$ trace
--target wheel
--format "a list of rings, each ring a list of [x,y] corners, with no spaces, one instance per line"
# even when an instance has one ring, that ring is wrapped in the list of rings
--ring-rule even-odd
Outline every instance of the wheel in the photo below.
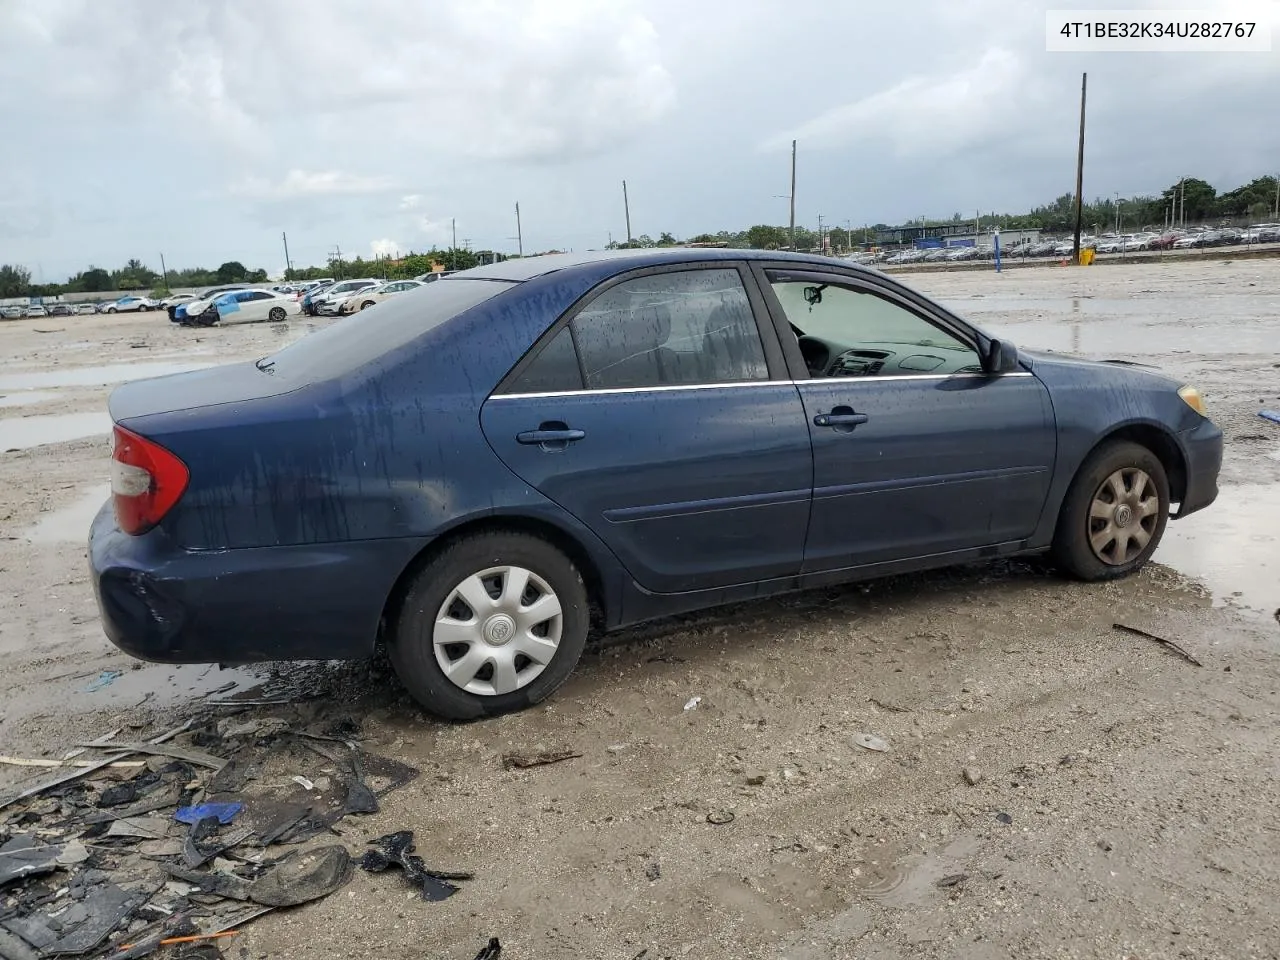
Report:
[[[588,592],[579,571],[565,555],[542,539],[525,534],[494,532],[475,535],[455,542],[422,568],[411,583],[388,635],[388,654],[403,684],[423,708],[447,720],[470,720],[519,710],[546,699],[570,675],[585,646],[589,622]]]
[[[286,312],[284,308],[278,306],[270,309],[268,317],[272,322],[283,322],[286,318]]]
[[[141,305],[139,308],[139,312],[148,312],[150,309],[150,307],[146,305]]]
[[[113,307],[108,307],[105,312],[109,314],[113,314],[117,313],[117,308]]]
[[[359,310],[363,310],[374,305],[375,301],[369,300],[363,302],[360,306]]]
[[[1051,552],[1056,564],[1067,574],[1088,582],[1120,578],[1142,568],[1158,546],[1169,517],[1170,493],[1166,472],[1160,460],[1147,448],[1133,442],[1117,441],[1102,445],[1087,458],[1069,487],[1060,514]]]

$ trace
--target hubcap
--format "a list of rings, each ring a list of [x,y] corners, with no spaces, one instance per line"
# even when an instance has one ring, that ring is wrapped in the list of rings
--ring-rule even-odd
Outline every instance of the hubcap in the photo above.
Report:
[[[1158,491],[1150,476],[1140,469],[1131,467],[1117,470],[1105,479],[1094,494],[1090,508],[1088,531],[1091,549],[1096,557],[1108,565],[1121,565],[1138,557],[1150,542],[1159,520],[1161,505]]]
[[[516,566],[503,566],[485,569],[464,579],[450,592],[438,611],[433,630],[433,645],[438,665],[447,678],[459,688],[480,696],[494,696],[511,693],[528,685],[549,665],[558,650],[563,624],[562,605],[548,583],[532,571]]]

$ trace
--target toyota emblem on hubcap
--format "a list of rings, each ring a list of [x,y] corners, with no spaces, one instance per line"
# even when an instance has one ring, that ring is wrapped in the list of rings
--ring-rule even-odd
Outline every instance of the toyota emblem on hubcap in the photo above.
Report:
[[[492,645],[503,645],[511,639],[515,631],[515,624],[511,617],[504,614],[497,614],[490,618],[485,625],[484,630],[485,639]]]

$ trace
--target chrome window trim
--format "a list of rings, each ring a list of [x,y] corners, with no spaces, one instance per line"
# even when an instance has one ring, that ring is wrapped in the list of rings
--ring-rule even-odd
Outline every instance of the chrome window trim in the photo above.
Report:
[[[851,385],[872,382],[889,382],[956,379],[965,378],[1000,379],[1033,376],[1029,371],[995,374],[974,373],[893,375],[843,378],[838,377],[801,380],[777,380],[741,381],[701,384],[672,384],[641,387],[589,389],[524,393],[492,394],[488,400],[539,399],[568,397],[722,389],[769,387],[843,383]]]

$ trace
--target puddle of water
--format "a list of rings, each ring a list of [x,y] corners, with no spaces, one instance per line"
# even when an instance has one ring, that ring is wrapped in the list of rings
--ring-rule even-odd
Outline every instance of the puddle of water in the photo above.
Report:
[[[983,328],[1010,338],[1021,347],[1098,356],[1139,356],[1185,350],[1202,356],[1273,351],[1279,329],[1274,320],[1258,321],[1258,316],[1268,316],[1268,307],[1256,297],[1236,295],[1213,296],[1211,320],[1202,312],[1188,314],[1188,301],[1159,298],[1106,299],[1082,298],[1045,299],[993,297],[942,300],[960,316],[967,316]],[[1001,319],[987,319],[987,314],[1006,314]],[[1271,315],[1280,315],[1280,299]],[[1223,329],[1230,329],[1230,336],[1223,336]]]
[[[181,363],[141,362],[137,363],[123,363],[8,374],[0,377],[0,390],[20,390],[53,387],[92,386],[112,384],[207,368],[215,365],[207,363]]]
[[[1280,485],[1258,485],[1224,486],[1216,502],[1204,510],[1183,519],[1170,522],[1153,560],[1205,584],[1212,593],[1215,606],[1228,606],[1261,614],[1269,619],[1280,606]]]
[[[33,542],[44,543],[86,542],[93,518],[111,494],[110,482],[90,488],[72,504],[43,516],[31,528],[25,537]]]
[[[107,412],[79,413],[0,419],[0,452],[62,442],[97,435],[107,436],[112,430],[112,420]]]
[[[46,402],[57,398],[59,394],[52,391],[33,391],[0,396],[0,407],[14,407]]]

